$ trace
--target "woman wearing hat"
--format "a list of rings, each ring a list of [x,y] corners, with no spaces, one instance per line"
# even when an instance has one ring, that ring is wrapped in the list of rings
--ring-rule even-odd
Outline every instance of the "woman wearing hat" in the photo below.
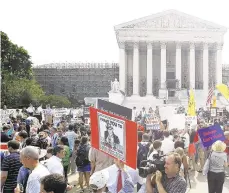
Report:
[[[225,167],[229,166],[228,165],[227,160],[227,156],[225,152],[224,152],[226,148],[226,144],[224,142],[217,140],[212,146],[212,152],[209,157],[209,168],[207,176],[208,180],[208,187],[209,193],[222,193],[224,181],[225,179]]]

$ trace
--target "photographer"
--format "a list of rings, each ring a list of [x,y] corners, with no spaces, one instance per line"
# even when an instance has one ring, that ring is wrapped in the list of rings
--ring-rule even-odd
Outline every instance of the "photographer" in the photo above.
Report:
[[[171,153],[166,157],[165,164],[165,175],[161,175],[163,174],[159,171],[156,171],[156,173],[152,175],[153,174],[148,175],[147,178],[146,189],[147,187],[147,193],[185,193],[186,191],[187,185],[185,179],[179,175],[180,168],[182,162],[180,156],[176,153]]]

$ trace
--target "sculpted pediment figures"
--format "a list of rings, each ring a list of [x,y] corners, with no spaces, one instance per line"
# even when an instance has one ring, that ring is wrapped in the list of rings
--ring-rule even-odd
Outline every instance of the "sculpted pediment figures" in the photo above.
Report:
[[[192,28],[203,29],[218,29],[217,27],[212,25],[212,26],[204,22],[198,21],[194,18],[191,18],[183,16],[176,14],[169,14],[162,16],[150,19],[150,18],[144,21],[141,21],[127,25],[121,28],[132,28],[137,29],[146,28],[184,28],[188,29]]]

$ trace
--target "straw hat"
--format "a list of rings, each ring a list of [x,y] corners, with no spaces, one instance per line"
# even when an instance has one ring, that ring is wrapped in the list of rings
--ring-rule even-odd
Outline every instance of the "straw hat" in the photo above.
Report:
[[[229,136],[229,131],[225,131],[224,134],[224,136]]]
[[[226,148],[226,144],[223,142],[219,140],[217,140],[214,144],[213,142],[212,149],[213,151],[218,152],[224,152]]]

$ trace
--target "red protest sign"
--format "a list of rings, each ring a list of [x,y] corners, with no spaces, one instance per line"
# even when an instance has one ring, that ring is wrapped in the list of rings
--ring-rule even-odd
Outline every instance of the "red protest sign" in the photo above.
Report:
[[[136,170],[137,158],[137,123],[127,120],[115,115],[110,114],[106,112],[90,107],[91,141],[91,146],[113,157],[118,159],[127,165]]]

